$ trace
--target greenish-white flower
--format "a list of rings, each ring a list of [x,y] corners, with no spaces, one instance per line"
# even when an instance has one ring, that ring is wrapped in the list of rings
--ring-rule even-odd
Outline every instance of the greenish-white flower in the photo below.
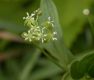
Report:
[[[54,25],[52,19],[51,21],[51,17],[48,17],[47,21],[45,21],[39,25],[38,20],[39,16],[41,12],[39,9],[35,11],[31,14],[30,16],[28,12],[26,17],[23,17],[24,21],[25,20],[24,24],[25,22],[25,26],[26,26],[30,29],[26,32],[23,32],[22,37],[26,40],[32,42],[38,42],[45,43],[51,40],[57,40],[56,36],[57,34],[56,30],[55,32],[54,29]]]

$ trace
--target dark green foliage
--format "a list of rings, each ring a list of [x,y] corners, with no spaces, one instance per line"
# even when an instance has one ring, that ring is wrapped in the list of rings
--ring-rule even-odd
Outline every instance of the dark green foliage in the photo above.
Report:
[[[86,55],[81,59],[82,60],[76,61],[71,65],[71,72],[70,70],[72,78],[75,79],[80,79],[85,76],[87,76],[94,77],[93,75],[94,75],[93,71],[94,73],[94,53]]]
[[[72,65],[71,68],[71,72],[70,70],[71,74],[71,77],[74,79],[79,79],[83,77],[84,75],[83,71],[79,70],[81,69],[79,66],[79,61],[75,61]]]
[[[94,63],[93,63],[89,66],[88,71],[88,75],[93,78],[94,78]]]

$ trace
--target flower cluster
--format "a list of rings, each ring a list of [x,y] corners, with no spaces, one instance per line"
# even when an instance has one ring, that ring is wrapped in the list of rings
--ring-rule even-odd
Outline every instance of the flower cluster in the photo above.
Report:
[[[23,17],[24,21],[25,20],[24,24],[25,22],[25,26],[29,27],[29,30],[27,32],[23,32],[22,37],[26,40],[30,41],[31,43],[31,41],[34,42],[40,42],[44,43],[49,41],[52,40],[57,40],[56,36],[57,34],[56,30],[55,32],[54,29],[54,25],[52,19],[51,21],[51,17],[48,17],[47,21],[44,22],[40,25],[39,26],[38,20],[39,16],[41,13],[42,12],[38,9],[39,10],[34,11],[30,16],[28,12],[27,15],[27,17]]]

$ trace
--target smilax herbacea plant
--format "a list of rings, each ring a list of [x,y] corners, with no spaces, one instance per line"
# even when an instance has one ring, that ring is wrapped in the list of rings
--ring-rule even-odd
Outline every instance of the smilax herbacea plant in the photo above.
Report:
[[[27,11],[27,16],[22,18],[26,21],[24,23],[27,28],[28,26],[29,30],[27,32],[23,32],[22,37],[26,40],[30,42],[38,42],[45,43],[51,40],[57,40],[56,36],[57,34],[57,32],[53,30],[54,26],[54,22],[53,24],[54,21],[51,20],[51,17],[48,17],[47,21],[42,22],[44,23],[39,24],[39,20],[38,22],[39,18],[40,14],[41,16],[41,11],[42,10],[38,9],[32,13],[31,14],[30,16],[28,12]]]

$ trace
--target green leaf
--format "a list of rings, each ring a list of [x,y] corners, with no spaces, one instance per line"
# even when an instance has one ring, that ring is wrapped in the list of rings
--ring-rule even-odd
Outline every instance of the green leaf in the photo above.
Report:
[[[70,69],[71,75],[73,79],[79,79],[85,76],[85,75],[89,75],[88,74],[92,77],[93,77],[94,67],[94,52],[93,52],[86,54],[81,58],[80,58],[78,62],[77,60],[73,62]]]
[[[68,64],[71,62],[72,58],[73,57],[71,53],[66,47],[63,41],[63,39],[62,30],[59,22],[57,10],[52,0],[41,0],[40,8],[42,12],[42,15],[40,19],[40,23],[41,23],[47,20],[49,16],[50,16],[53,21],[54,21],[54,26],[55,24],[54,30],[57,31],[57,39],[59,40],[55,41],[52,41],[46,44],[44,44],[44,46],[48,52],[50,52],[52,56],[53,56],[59,60],[59,62],[57,63],[59,63],[64,67],[66,68],[67,67],[67,63]]]
[[[79,62],[79,61],[75,61],[72,65],[71,68],[70,73],[71,71],[71,77],[74,79],[79,79],[83,77],[84,75],[85,74],[80,71]]]
[[[94,65],[93,59],[94,61],[94,54],[90,54],[86,56],[81,60],[80,60],[79,64],[80,68],[80,71],[85,74],[86,73],[87,73],[89,68],[93,63]]]
[[[92,64],[91,65],[88,70],[88,75],[93,78],[94,78],[94,63]]]

